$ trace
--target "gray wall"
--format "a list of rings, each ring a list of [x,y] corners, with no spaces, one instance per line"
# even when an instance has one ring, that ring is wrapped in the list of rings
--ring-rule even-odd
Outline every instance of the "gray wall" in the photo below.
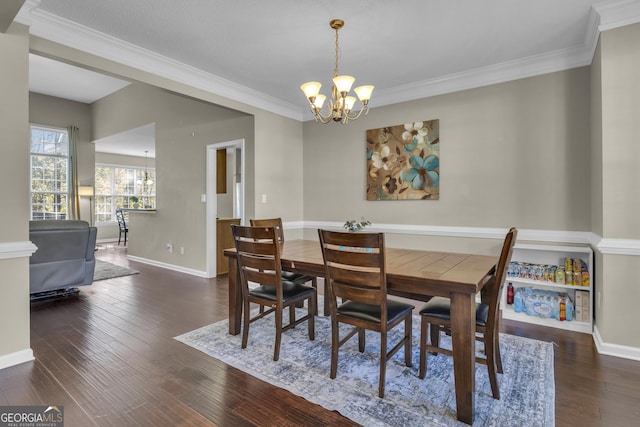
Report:
[[[590,155],[589,126],[589,71],[586,67],[374,109],[365,117],[347,125],[304,123],[304,220],[325,220],[342,221],[363,216],[375,223],[484,227],[516,227],[533,229],[589,231],[590,227],[590,201],[589,178]],[[440,119],[440,201],[365,201],[366,148],[365,130],[431,119]]]
[[[0,68],[0,144],[0,170],[2,174],[0,181],[0,197],[3,201],[2,220],[0,224],[0,270],[2,274],[0,306],[0,366],[21,361],[31,356],[29,334],[29,289],[28,254],[22,251],[28,248],[29,190],[29,139],[28,116],[28,57],[29,47],[28,28],[18,24],[12,24],[6,33],[0,33],[0,57],[2,61]]]
[[[148,85],[137,83],[126,87],[115,93],[92,104],[94,128],[94,138],[100,138],[153,122],[156,127],[156,214],[131,213],[129,223],[130,232],[128,254],[136,257],[174,265],[187,269],[206,271],[206,205],[201,202],[200,195],[206,193],[206,145],[243,138],[249,146],[253,146],[253,116],[180,95]],[[172,243],[176,248],[185,247],[184,255],[177,250],[170,254],[166,249],[166,243]]]
[[[640,222],[637,217],[640,206],[640,192],[637,187],[640,182],[640,152],[638,119],[640,115],[640,80],[637,75],[640,64],[640,24],[635,24],[601,33],[598,67],[601,80],[601,138],[596,134],[594,148],[601,152],[601,184],[594,187],[595,192],[602,191],[602,236],[605,241],[609,239],[640,239]],[[640,297],[640,264],[637,256],[607,252],[598,257],[600,271],[597,277],[600,287],[596,300],[598,329],[605,342],[640,347],[640,334],[636,328],[640,323],[640,311],[636,308]]]

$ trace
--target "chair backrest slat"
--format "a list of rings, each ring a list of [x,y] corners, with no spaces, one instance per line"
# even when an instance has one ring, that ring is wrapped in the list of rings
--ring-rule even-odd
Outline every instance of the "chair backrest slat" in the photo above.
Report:
[[[383,233],[366,233],[360,232],[354,233],[319,230],[320,242],[325,264],[325,283],[328,284],[330,303],[336,304],[335,298],[340,297],[347,300],[369,304],[374,304],[386,307],[386,272]]]
[[[261,285],[276,286],[278,296],[282,298],[282,289],[280,251],[280,246],[275,227],[251,227],[236,225],[231,225],[237,256],[237,260],[243,295],[249,293],[248,285],[250,281]]]
[[[259,219],[251,219],[250,222],[251,226],[256,227],[266,227],[264,228],[273,227],[276,232],[276,236],[279,242],[284,242],[284,236],[282,219],[278,217],[279,218]]]

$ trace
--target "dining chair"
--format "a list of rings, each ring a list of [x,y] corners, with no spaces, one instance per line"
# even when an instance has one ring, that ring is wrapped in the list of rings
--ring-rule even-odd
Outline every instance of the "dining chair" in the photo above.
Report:
[[[250,222],[251,226],[264,227],[273,227],[276,229],[276,233],[279,243],[285,243],[282,220],[279,216],[278,218],[260,219],[251,219]],[[286,280],[299,284],[304,284],[310,281],[313,287],[317,290],[317,278],[312,276],[288,271],[282,271],[282,277]]]
[[[485,286],[486,291],[483,295],[483,302],[476,303],[476,317],[475,321],[476,333],[476,340],[484,343],[485,357],[476,356],[476,362],[487,365],[492,393],[494,399],[500,399],[500,395],[496,373],[503,373],[499,342],[500,298],[507,268],[510,261],[517,236],[517,229],[512,226],[506,234],[498,262],[494,274]],[[419,378],[425,379],[427,368],[426,354],[428,350],[433,354],[441,353],[452,355],[453,351],[440,347],[439,337],[441,332],[451,335],[451,320],[450,299],[443,297],[434,297],[420,310],[421,320],[420,347],[419,361],[420,359]],[[427,331],[429,331],[430,343],[427,343]]]
[[[281,249],[275,227],[252,227],[236,225],[231,225],[236,250],[243,302],[243,318],[242,349],[246,348],[248,342],[249,324],[271,313],[275,313],[276,334],[273,360],[277,361],[279,357],[282,332],[294,327],[303,322],[307,321],[309,340],[315,340],[314,319],[317,308],[317,294],[315,288],[288,281],[282,278],[280,253]],[[308,314],[299,319],[295,319],[295,304],[307,301]],[[270,308],[251,318],[250,311],[251,302]],[[287,325],[283,325],[283,310],[289,306],[289,321]],[[250,282],[258,286],[249,287]]]
[[[379,398],[384,397],[386,362],[404,345],[405,366],[412,367],[412,305],[387,298],[387,288],[384,237],[384,233],[342,232],[318,230],[325,268],[325,280],[328,290],[325,297],[330,298],[331,333],[332,339],[330,378],[334,380],[337,374],[339,348],[357,333],[360,353],[365,351],[365,329],[380,332],[380,353]],[[387,332],[404,321],[404,337],[387,353]],[[340,322],[354,326],[350,332],[341,338],[339,330]],[[342,303],[338,305],[337,297],[342,297]]]
[[[116,212],[116,216],[119,227],[119,234],[118,245],[120,244],[123,233],[124,235],[124,244],[125,246],[127,244],[127,240],[128,226],[127,226],[123,211],[121,209],[117,209]]]

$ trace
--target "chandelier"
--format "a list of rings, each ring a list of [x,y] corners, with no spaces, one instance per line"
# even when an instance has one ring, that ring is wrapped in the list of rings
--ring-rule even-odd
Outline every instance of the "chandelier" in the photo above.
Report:
[[[340,29],[344,26],[344,21],[339,19],[334,19],[330,21],[330,27],[335,30],[335,64],[333,76],[332,97],[329,102],[327,115],[323,114],[322,109],[326,96],[320,93],[321,84],[315,81],[304,83],[300,88],[305,94],[308,100],[316,122],[327,123],[331,120],[345,124],[350,120],[354,120],[360,117],[363,112],[367,114],[369,109],[368,105],[374,86],[368,85],[356,87],[354,91],[362,104],[362,108],[356,113],[351,111],[357,98],[348,95],[355,80],[352,76],[338,74],[339,38],[338,34]]]
[[[147,168],[147,164],[148,150],[145,150],[145,161],[144,178],[143,183],[145,186],[149,186],[153,184],[153,180],[151,178]]]

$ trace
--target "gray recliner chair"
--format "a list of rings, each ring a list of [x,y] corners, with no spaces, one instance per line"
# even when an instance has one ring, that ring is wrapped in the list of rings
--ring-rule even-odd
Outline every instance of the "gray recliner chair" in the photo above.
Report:
[[[95,248],[97,232],[96,227],[90,227],[86,221],[64,220],[36,220],[29,223],[30,230],[29,234],[31,242],[35,244],[38,249],[30,258],[30,292],[32,300],[59,294],[66,294],[77,290],[76,286],[90,285],[93,281],[95,266]]]

